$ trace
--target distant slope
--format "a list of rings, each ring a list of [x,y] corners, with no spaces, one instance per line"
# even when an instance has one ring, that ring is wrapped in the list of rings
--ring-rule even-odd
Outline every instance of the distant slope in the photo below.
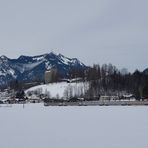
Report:
[[[46,93],[50,94],[51,99],[53,97],[57,98],[58,95],[59,98],[63,98],[65,97],[65,91],[70,91],[71,91],[71,92],[73,96],[78,95],[78,96],[82,94],[80,93],[84,94],[88,89],[88,84],[87,82],[71,83],[64,82],[61,82],[57,83],[52,83],[43,85],[39,85],[31,88],[25,91],[26,94],[29,94],[29,92],[37,92],[37,91],[41,93],[42,94],[46,94]],[[69,92],[66,93],[67,94]],[[37,98],[36,96],[35,98]]]
[[[71,69],[82,69],[86,68],[86,66],[76,58],[71,58],[73,59],[63,56],[65,55],[60,54],[56,54],[52,52],[48,54],[46,54],[35,56],[21,56],[17,59],[10,59],[5,56],[1,56],[0,59],[0,85],[5,84],[15,79],[22,81],[31,81],[38,78],[43,79],[44,77],[44,72],[49,69],[53,68],[57,68],[59,73],[63,76],[65,76],[66,77],[68,73]]]

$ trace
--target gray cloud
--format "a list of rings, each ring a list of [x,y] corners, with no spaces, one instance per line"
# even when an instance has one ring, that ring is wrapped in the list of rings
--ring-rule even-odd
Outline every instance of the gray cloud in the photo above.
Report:
[[[121,68],[126,67],[132,71],[137,68],[141,70],[147,67],[148,41],[148,21],[147,16],[148,12],[147,8],[148,2],[144,0],[74,0],[76,1],[68,0],[12,0],[14,1],[6,0],[4,1],[0,0],[0,55],[4,54],[10,57],[16,57],[22,54],[31,55],[46,53],[54,50],[70,57],[77,57],[85,63],[91,65],[94,63],[106,63],[110,62]]]

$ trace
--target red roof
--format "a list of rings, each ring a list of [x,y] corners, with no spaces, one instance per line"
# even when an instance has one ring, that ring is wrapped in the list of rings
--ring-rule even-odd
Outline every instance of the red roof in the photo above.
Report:
[[[144,100],[148,100],[148,98],[144,98]]]

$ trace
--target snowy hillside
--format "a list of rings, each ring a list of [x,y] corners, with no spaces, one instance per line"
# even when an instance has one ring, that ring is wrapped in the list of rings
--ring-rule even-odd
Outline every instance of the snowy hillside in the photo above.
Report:
[[[21,56],[17,59],[10,59],[5,56],[1,56],[0,59],[0,84],[4,84],[12,80],[16,79],[21,81],[23,80],[27,81],[31,81],[35,79],[43,79],[44,77],[44,72],[49,69],[54,68],[58,69],[59,74],[65,77],[71,69],[77,69],[77,70],[81,69],[85,69],[86,67],[83,63],[78,60],[79,59],[73,58],[71,59],[61,54],[57,54],[52,52],[50,53],[37,56]]]
[[[75,96],[75,95],[80,96],[85,93],[88,89],[88,83],[78,82],[80,83],[70,83],[64,82],[60,82],[58,83],[54,83],[42,85],[36,86],[29,89],[25,91],[26,94],[29,98],[29,94],[31,93],[35,94],[36,92],[36,94],[40,93],[41,94],[45,94],[50,95],[51,98],[63,98],[63,99],[67,97],[66,95],[70,95]]]

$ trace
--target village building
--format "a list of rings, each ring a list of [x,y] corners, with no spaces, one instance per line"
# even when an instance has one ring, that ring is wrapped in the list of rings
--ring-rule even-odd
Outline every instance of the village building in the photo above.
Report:
[[[51,69],[46,71],[45,70],[45,75],[44,80],[45,78],[45,84],[51,83],[55,81],[56,81],[57,77],[57,69]]]

